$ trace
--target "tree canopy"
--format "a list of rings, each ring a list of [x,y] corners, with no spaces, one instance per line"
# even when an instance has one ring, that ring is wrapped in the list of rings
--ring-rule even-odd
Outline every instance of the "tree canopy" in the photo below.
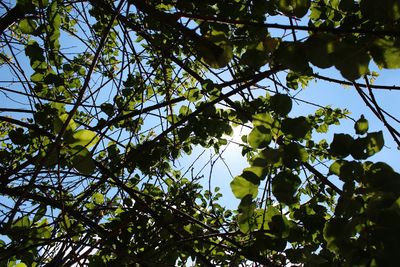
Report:
[[[373,83],[378,74],[371,66],[376,66],[382,71],[400,68],[400,0],[344,0],[118,0],[19,0],[1,2],[0,37],[1,102],[0,113],[0,266],[182,266],[186,265],[215,266],[397,266],[400,247],[400,175],[386,162],[374,162],[369,158],[385,148],[384,136],[400,147],[400,135],[395,126],[400,121],[380,105],[375,96],[376,90],[400,90],[398,86]],[[348,109],[320,105],[313,97],[305,101],[317,107],[311,115],[291,112],[297,93],[315,80],[322,80],[346,86],[360,95],[359,103],[380,120],[381,131],[370,131],[367,117],[352,118]],[[249,164],[238,177],[215,177],[213,166],[217,160],[223,161],[223,150],[232,142],[230,136],[240,127],[248,129],[237,142],[241,149],[239,155]],[[213,156],[205,165],[210,169],[209,175],[194,167],[199,148],[212,152]],[[344,120],[354,120],[354,129],[335,134],[331,128]],[[231,187],[231,194],[222,193],[210,184],[214,178]],[[237,208],[226,207],[226,198],[241,201]]]

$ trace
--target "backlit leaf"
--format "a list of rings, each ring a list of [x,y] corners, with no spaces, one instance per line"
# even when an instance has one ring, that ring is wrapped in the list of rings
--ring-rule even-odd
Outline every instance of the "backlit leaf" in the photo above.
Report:
[[[380,131],[378,132],[368,133],[367,137],[366,137],[368,141],[367,150],[367,154],[370,156],[374,155],[382,149],[384,145],[384,140],[382,131]]]
[[[400,42],[397,40],[379,38],[374,41],[373,45],[370,50],[374,61],[376,62],[376,64],[385,68],[393,69],[396,68],[400,68]]]
[[[31,19],[25,18],[26,19],[22,19],[19,23],[19,29],[20,29],[22,33],[29,34],[33,33],[35,30],[37,26],[36,22],[35,21]]]
[[[247,196],[243,197],[238,207],[238,212],[239,212],[237,221],[240,229],[242,233],[247,233],[254,230],[257,226],[255,221],[253,217],[254,217],[254,212],[256,207],[256,203],[252,200],[252,196],[250,195],[245,195]]]
[[[338,160],[331,164],[331,165],[329,169],[329,173],[332,174],[339,176],[341,175],[341,168],[345,163],[346,162],[342,160]]]
[[[267,170],[265,167],[257,166],[252,166],[244,169],[243,172],[242,176],[251,181],[257,181],[257,183],[261,180],[265,179],[266,173],[267,175]]]
[[[360,119],[357,120],[354,126],[356,133],[357,134],[361,135],[366,134],[369,128],[368,122],[362,114],[360,118]]]
[[[209,34],[204,35],[204,41],[197,43],[197,49],[198,53],[202,60],[211,67],[216,69],[225,67],[229,63],[233,56],[233,48],[226,36],[224,32],[212,30]]]
[[[276,0],[278,8],[280,11],[287,15],[293,15],[299,18],[300,18],[306,15],[312,1],[308,0]]]
[[[98,193],[94,193],[92,197],[94,203],[99,205],[104,204],[104,199],[105,199],[103,194],[96,192]]]
[[[273,121],[272,117],[271,116],[269,113],[259,113],[261,114],[257,114],[253,115],[253,119],[252,121],[254,126],[260,126],[269,127],[272,125]]]
[[[343,41],[336,44],[336,49],[333,57],[332,57],[335,67],[342,73],[343,77],[351,81],[355,80],[366,74],[367,74],[370,57],[365,49],[360,49],[359,45],[352,43],[349,41]]]
[[[68,145],[72,147],[81,146],[89,148],[90,147],[94,145],[98,142],[99,138],[95,132],[88,130],[82,129],[75,132],[70,136],[67,136],[65,141]]]
[[[252,199],[256,197],[258,193],[258,184],[255,184],[249,181],[241,176],[236,176],[230,184],[232,191],[236,198],[241,199],[248,195],[252,196]]]
[[[31,222],[28,216],[24,216],[18,219],[10,225],[14,229],[27,229],[31,226]]]
[[[253,129],[250,133],[247,138],[249,144],[254,148],[262,148],[268,146],[272,139],[271,131],[270,129],[263,126],[257,126],[253,128]]]
[[[73,151],[72,163],[74,168],[78,171],[84,174],[88,175],[93,173],[96,167],[91,154],[88,150],[87,148],[80,146],[75,146]]]
[[[63,114],[55,118],[53,124],[54,131],[57,135],[59,133],[62,127],[66,121],[69,115],[70,114]],[[76,127],[77,128],[76,124],[72,118],[65,129],[67,131],[75,131]]]

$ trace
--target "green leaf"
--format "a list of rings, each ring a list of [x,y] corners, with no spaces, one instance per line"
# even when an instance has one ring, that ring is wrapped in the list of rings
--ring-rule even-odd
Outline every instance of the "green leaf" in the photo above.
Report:
[[[267,168],[258,166],[252,166],[244,169],[242,175],[244,177],[248,180],[250,181],[254,181],[258,183],[260,182],[258,181],[265,179],[265,178],[267,174]]]
[[[88,150],[88,149],[82,146],[76,146],[73,148],[72,161],[73,167],[78,171],[83,174],[88,175],[93,173],[96,167],[91,154]]]
[[[339,9],[346,12],[350,12],[353,11],[356,6],[354,0],[341,0],[338,7],[339,7]]]
[[[294,168],[300,166],[302,162],[306,162],[308,159],[308,154],[306,150],[300,145],[296,143],[292,143],[285,145],[281,145],[280,149],[282,153],[283,162],[286,167],[290,168]]]
[[[336,49],[333,59],[335,67],[340,71],[343,77],[351,81],[355,80],[368,73],[369,69],[368,68],[370,57],[365,49],[360,49],[360,44],[349,41],[344,40],[335,45]]]
[[[45,58],[43,54],[44,52],[42,48],[40,46],[36,41],[30,40],[32,41],[29,41],[25,48],[25,52],[27,56],[28,56],[30,60],[30,64],[32,67],[36,72],[41,71],[47,71],[47,63],[45,62]]]
[[[266,164],[270,164],[274,166],[275,167],[280,167],[282,164],[282,156],[283,152],[282,150],[274,149],[267,147],[269,148],[264,149],[258,156],[260,157],[254,159],[253,164],[255,166],[264,166],[264,168]]]
[[[300,18],[306,15],[310,7],[311,1],[309,0],[275,0],[277,3],[278,10],[285,14],[286,15],[293,16],[293,15],[299,18]]]
[[[367,143],[367,155],[370,156],[371,156],[377,153],[383,148],[384,144],[384,140],[382,131],[380,131],[378,132],[368,133],[366,139],[368,140]]]
[[[381,162],[377,162],[368,167],[365,174],[362,178],[362,182],[367,185],[371,190],[378,191],[393,192],[397,195],[400,189],[400,174],[396,173],[390,166],[385,163]]]
[[[33,222],[35,222],[39,221],[42,217],[46,215],[47,210],[47,206],[45,204],[41,204],[33,219]]]
[[[271,131],[270,129],[263,126],[255,126],[248,136],[247,139],[251,147],[256,148],[263,148],[268,146],[272,139]]]
[[[190,88],[185,94],[185,98],[190,102],[195,102],[201,99],[203,95],[202,95],[200,90],[196,88]]]
[[[67,114],[62,114],[54,119],[53,124],[53,128],[55,133],[58,134],[61,130],[62,127],[66,121],[69,115]],[[68,124],[65,130],[73,132],[77,128],[76,124],[73,119],[71,119]]]
[[[398,198],[394,201],[389,209],[395,211],[397,214],[398,215],[400,216],[400,197]]]
[[[31,81],[34,82],[38,83],[43,82],[44,82],[44,74],[39,72],[36,72],[30,76]]]
[[[342,166],[347,162],[343,160],[338,160],[336,161],[332,164],[331,165],[329,169],[329,174],[333,174],[339,176],[340,178],[341,174],[341,170]]]
[[[296,72],[304,73],[310,70],[309,64],[304,52],[303,44],[295,42],[282,42],[279,46],[277,50],[274,55],[274,60],[280,63],[286,67]]]
[[[213,68],[222,68],[228,65],[233,56],[233,48],[226,36],[224,32],[220,31],[212,30],[211,32],[203,36],[204,40],[197,42],[197,50],[198,54],[203,61],[208,65]]]
[[[41,157],[39,158],[37,164],[42,163],[44,167],[50,168],[54,167],[57,163],[59,163],[60,148],[54,145],[56,144],[52,143],[50,144],[49,144],[47,148],[41,153]],[[44,161],[41,160],[44,158]]]
[[[241,57],[240,62],[241,64],[250,66],[251,67],[256,69],[259,68],[264,65],[268,62],[270,58],[267,52],[256,49],[248,49]]]
[[[75,78],[71,80],[69,84],[69,87],[72,88],[79,88],[81,86],[81,82],[79,78]]]
[[[251,118],[253,118],[252,122],[254,126],[263,126],[269,128],[272,124],[274,120],[273,119],[269,113],[259,113],[261,114],[256,114]]]
[[[299,76],[296,72],[290,71],[289,72],[286,77],[286,84],[288,88],[296,90],[299,88]]]
[[[351,156],[355,159],[359,160],[368,158],[367,152],[366,151],[368,143],[367,139],[365,138],[358,138],[354,140],[351,147]]]
[[[28,34],[32,34],[35,30],[37,26],[36,22],[35,21],[31,19],[26,18],[21,20],[20,19],[19,25],[20,26],[18,26],[22,33]]]
[[[284,203],[288,205],[292,204],[296,202],[296,199],[294,195],[296,192],[301,183],[301,179],[296,175],[289,171],[282,171],[273,178],[272,183],[272,192],[279,202],[280,202]]]
[[[59,28],[61,24],[61,17],[59,13],[57,13],[52,16],[51,21],[52,25],[51,25],[53,28],[53,35],[59,35]],[[57,37],[59,36],[55,37],[55,38],[59,38]]]
[[[297,90],[299,85],[301,85],[301,88],[304,89],[308,86],[309,82],[314,78],[312,76],[308,76],[312,74],[311,72],[311,68],[308,70],[310,71],[304,72],[304,74],[296,72],[290,71],[286,77],[286,83],[288,87],[292,89]]]
[[[286,116],[291,111],[292,107],[292,102],[291,98],[287,95],[283,94],[275,94],[270,98],[270,102],[271,108],[275,113],[281,116]]]
[[[11,228],[15,230],[29,229],[31,226],[31,221],[30,221],[28,216],[24,216],[20,218],[12,223]]]
[[[40,225],[39,228],[35,229],[35,236],[36,238],[45,239],[50,239],[52,234],[52,228],[48,226]],[[46,223],[46,221],[45,220],[41,221]]]
[[[334,134],[334,137],[332,142],[330,145],[330,151],[332,155],[340,158],[344,158],[348,156],[351,153],[353,145],[354,140],[353,139],[350,135],[346,134]]]
[[[261,209],[259,209],[255,211],[256,215],[257,215],[256,220],[258,227],[261,230],[270,230],[270,228],[269,223],[272,222],[272,217],[281,215],[280,211],[275,207],[273,206],[269,206],[265,209],[267,210]]]
[[[310,125],[305,117],[301,116],[302,117],[292,118],[286,118],[282,123],[282,131],[286,136],[288,138],[296,140],[300,140],[306,138],[306,136],[311,130],[311,125]]]
[[[340,176],[339,176],[342,181],[351,181],[351,182],[355,181],[359,182],[362,177],[363,179],[364,173],[364,169],[361,163],[357,161],[344,161],[343,164],[340,169]]]
[[[47,84],[52,84],[56,86],[62,86],[64,85],[64,81],[62,77],[61,76],[56,74],[52,72],[50,72],[45,76],[44,81]]]
[[[243,233],[247,233],[256,229],[257,225],[256,226],[256,222],[253,217],[256,206],[256,203],[252,200],[252,196],[250,195],[245,195],[247,196],[243,197],[238,207],[238,211],[239,213],[237,219],[240,231]]]
[[[256,216],[257,228],[261,230],[267,231],[269,236],[276,238],[286,238],[289,236],[290,230],[291,225],[289,220],[283,215],[281,213],[278,208],[270,205],[266,207],[266,210],[262,209],[257,209],[255,212]]]
[[[99,138],[95,132],[88,130],[83,129],[75,132],[71,135],[66,135],[65,142],[71,147],[75,147],[80,146],[89,148],[90,147],[94,145],[98,142]]]
[[[329,129],[329,125],[325,123],[322,123],[321,126],[320,124],[316,130],[318,133],[327,133]]]
[[[192,114],[192,110],[187,106],[184,105],[180,107],[179,112],[179,116],[185,117],[186,116],[190,114],[191,112]]]
[[[24,145],[28,144],[28,138],[26,134],[24,134],[24,130],[21,128],[17,128],[12,130],[9,132],[9,137],[14,144],[19,145]]]
[[[380,132],[378,132],[368,133],[366,137],[364,138],[359,138],[355,140],[354,141],[351,148],[351,155],[356,159],[365,159],[377,153],[383,148],[384,144],[383,134],[381,130]]]
[[[73,222],[69,217],[69,216],[65,214],[61,218],[60,225],[63,230],[66,230],[70,228]]]
[[[21,10],[25,10],[23,11],[29,13],[31,12],[34,12],[35,10],[35,6],[33,5],[33,1],[31,0],[17,0],[16,3],[17,1],[17,5]]]
[[[362,14],[366,19],[370,19],[373,21],[385,22],[389,22],[400,19],[400,4],[398,1],[390,0],[382,0],[378,1],[372,0],[361,0],[360,3],[360,7]]]
[[[104,204],[104,202],[105,198],[103,194],[99,193],[94,193],[92,196],[93,202],[96,204],[100,205]]]
[[[248,195],[252,196],[252,199],[256,197],[258,193],[258,184],[255,184],[249,181],[241,176],[236,176],[230,184],[233,193],[236,198],[241,199]]]
[[[384,68],[392,69],[396,68],[400,68],[400,41],[380,38],[375,40],[370,50],[372,56],[377,65],[381,66]]]
[[[324,239],[326,240],[328,249],[333,252],[335,252],[339,253],[345,246],[349,239],[350,234],[351,234],[348,220],[347,219],[339,218],[332,218],[331,220],[326,223],[323,232]]]
[[[112,104],[108,103],[103,103],[100,105],[100,109],[110,117],[113,116],[114,112],[114,106]]]
[[[333,66],[333,53],[335,50],[335,46],[337,37],[333,35],[327,34],[314,34],[309,37],[305,43],[305,52],[310,62],[314,65],[320,68],[328,68]]]
[[[369,126],[368,121],[363,117],[365,116],[361,115],[360,119],[357,120],[354,126],[356,133],[357,134],[362,135],[368,132]]]

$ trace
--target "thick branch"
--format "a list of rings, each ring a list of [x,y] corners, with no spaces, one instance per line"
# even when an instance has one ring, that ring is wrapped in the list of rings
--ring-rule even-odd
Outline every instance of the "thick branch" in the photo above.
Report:
[[[24,13],[18,5],[17,5],[0,18],[0,35],[2,35],[6,29],[16,22],[20,19],[22,19],[25,15]]]
[[[379,30],[347,28],[336,28],[324,26],[317,26],[319,27],[312,26],[290,25],[286,25],[274,23],[267,23],[258,21],[244,20],[236,20],[223,18],[219,18],[214,16],[210,16],[191,14],[181,12],[177,12],[172,15],[178,19],[182,17],[186,18],[199,20],[203,21],[219,23],[224,24],[245,25],[254,26],[259,26],[276,29],[289,30],[296,30],[316,32],[329,32],[339,34],[345,34],[343,33],[351,34],[355,33],[362,34],[370,34],[384,36],[396,36],[396,37],[400,35],[400,31],[396,30]]]
[[[306,168],[318,178],[323,184],[328,186],[334,190],[334,191],[340,195],[342,194],[342,190],[341,190],[335,185],[330,181],[322,174],[307,162],[302,163],[305,168]]]

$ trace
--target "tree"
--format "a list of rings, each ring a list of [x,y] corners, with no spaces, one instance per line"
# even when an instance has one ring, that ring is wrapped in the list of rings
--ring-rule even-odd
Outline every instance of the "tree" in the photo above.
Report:
[[[383,131],[369,131],[367,118],[349,118],[349,111],[331,107],[319,107],[314,114],[291,114],[293,94],[313,80],[323,80],[348,86],[359,93],[360,98],[377,117],[399,147],[399,133],[393,125],[399,121],[381,107],[375,97],[375,90],[399,90],[397,86],[375,85],[370,81],[376,74],[369,69],[372,62],[382,69],[400,68],[400,1],[303,0],[201,1],[179,0],[80,0],[17,0],[15,4],[1,3],[3,15],[0,19],[1,66],[3,98],[22,102],[25,106],[0,108],[1,163],[0,266],[71,266],[75,264],[94,266],[169,266],[195,263],[201,266],[237,266],[251,263],[268,266],[300,265],[309,266],[396,266],[400,234],[400,175],[386,163],[368,160],[384,147]],[[249,133],[242,136],[242,155],[249,165],[238,177],[224,179],[240,202],[237,211],[224,207],[220,199],[232,197],[218,192],[218,188],[205,189],[201,174],[196,175],[191,166],[181,169],[176,162],[188,157],[197,146],[209,149],[217,155],[226,145],[234,127],[250,127]],[[316,136],[332,134],[330,126],[339,124],[342,119],[354,119],[355,132],[335,133],[331,142]],[[320,70],[332,67],[336,68],[344,78],[322,76]]]

